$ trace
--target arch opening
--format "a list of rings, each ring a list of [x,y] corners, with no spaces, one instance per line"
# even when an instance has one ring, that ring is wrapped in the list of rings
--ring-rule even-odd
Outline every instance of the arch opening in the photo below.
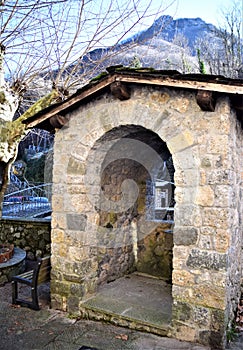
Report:
[[[96,235],[98,268],[97,273],[97,285],[101,286],[133,273],[156,277],[170,283],[172,278],[172,260],[174,212],[174,170],[172,157],[165,142],[155,132],[136,125],[128,125],[115,128],[103,135],[95,144],[88,158],[91,162],[89,166],[100,165],[97,174],[97,183],[100,191],[91,200],[95,205],[95,209],[99,217]]]

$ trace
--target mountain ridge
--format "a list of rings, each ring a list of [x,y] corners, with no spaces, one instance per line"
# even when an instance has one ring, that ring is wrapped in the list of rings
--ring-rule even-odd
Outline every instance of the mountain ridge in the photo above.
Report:
[[[176,35],[183,35],[188,41],[189,46],[192,50],[195,43],[197,39],[201,38],[206,34],[211,34],[217,31],[217,27],[212,24],[206,22],[199,17],[195,18],[185,18],[173,19],[173,17],[168,15],[164,15],[157,18],[154,22],[149,28],[134,35],[127,39],[124,43],[128,44],[135,41],[142,42],[156,38],[159,38],[169,42],[172,42]]]
[[[121,64],[125,66],[130,66],[135,55],[140,61],[142,66],[149,66],[158,69],[170,69],[177,70],[183,73],[199,73],[197,50],[197,41],[207,37],[214,37],[214,33],[217,31],[217,27],[212,24],[206,22],[199,17],[195,18],[180,18],[174,20],[172,16],[166,15],[162,15],[154,21],[152,25],[147,29],[137,33],[115,46],[108,48],[96,48],[83,57],[83,64],[87,64],[91,68],[94,62],[103,57],[113,50],[112,59],[106,59],[102,62],[103,67],[111,65]]]

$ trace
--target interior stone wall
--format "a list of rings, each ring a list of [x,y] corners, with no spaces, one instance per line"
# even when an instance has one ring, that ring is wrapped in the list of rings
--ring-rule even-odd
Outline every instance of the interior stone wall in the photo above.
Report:
[[[145,211],[146,180],[148,176],[146,169],[138,163],[130,159],[118,159],[105,168],[101,180],[101,187],[106,197],[111,200],[117,201],[121,199],[122,193],[122,184],[125,179],[130,178],[136,181],[139,187],[139,196],[137,201],[125,212],[115,212],[99,211],[99,226],[106,228],[107,233],[99,236],[98,243],[98,284],[111,281],[135,270],[136,270],[136,254],[133,243],[133,232],[131,229],[131,222],[136,219],[139,215],[143,215]],[[113,235],[114,239],[112,240]]]
[[[121,199],[122,191],[121,187],[124,180],[129,179],[133,179],[137,184],[139,188],[139,193],[138,198],[129,210],[117,213],[104,211],[99,210],[99,226],[108,229],[106,235],[103,231],[98,237],[98,284],[111,281],[133,271],[137,271],[162,278],[171,282],[172,274],[172,259],[173,237],[171,228],[172,224],[158,224],[154,231],[140,239],[140,233],[135,231],[135,238],[132,222],[136,222],[140,216],[146,216],[146,184],[150,177],[147,171],[142,165],[135,161],[130,159],[118,159],[107,166],[104,170],[101,181],[101,187],[106,197],[116,201]],[[134,246],[134,238],[137,242]]]
[[[195,92],[161,87],[131,86],[132,95],[130,99],[125,101],[116,100],[109,92],[71,112],[69,125],[57,132],[55,140],[53,180],[52,217],[52,275],[51,290],[53,307],[77,313],[84,300],[96,292],[99,280],[98,244],[102,230],[108,232],[105,227],[100,227],[101,217],[104,224],[108,220],[99,214],[100,183],[95,180],[99,177],[99,160],[95,159],[92,150],[96,146],[96,141],[118,128],[135,128],[139,126],[158,135],[167,145],[172,156],[175,169],[175,225],[173,231],[173,265],[172,282],[173,312],[170,336],[189,341],[195,341],[221,349],[225,347],[227,329],[233,316],[235,302],[228,304],[230,299],[237,300],[240,288],[240,275],[232,272],[240,272],[242,223],[239,219],[239,203],[240,193],[238,187],[240,179],[237,152],[236,147],[242,147],[242,130],[234,124],[236,119],[226,96],[217,100],[215,112],[203,112],[197,104]],[[153,223],[130,220],[130,230],[136,230],[145,237],[155,230]],[[232,205],[232,198],[237,198],[236,204]],[[111,207],[107,212],[112,213]],[[108,218],[109,223],[114,219]],[[231,154],[235,155],[234,161]]]
[[[173,237],[173,228],[171,223],[161,223],[149,234],[144,237],[138,241],[138,254],[136,268],[137,271],[160,278],[170,283],[172,279],[172,265]]]

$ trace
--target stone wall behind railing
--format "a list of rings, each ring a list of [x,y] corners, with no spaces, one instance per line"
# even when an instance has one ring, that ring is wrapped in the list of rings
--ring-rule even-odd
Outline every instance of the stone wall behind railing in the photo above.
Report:
[[[0,219],[0,243],[14,243],[15,246],[25,250],[27,254],[27,258],[33,260],[37,257],[46,255],[50,254],[51,248],[51,237],[50,233],[51,229],[51,222],[46,220],[30,220],[20,219],[22,220],[14,219]]]

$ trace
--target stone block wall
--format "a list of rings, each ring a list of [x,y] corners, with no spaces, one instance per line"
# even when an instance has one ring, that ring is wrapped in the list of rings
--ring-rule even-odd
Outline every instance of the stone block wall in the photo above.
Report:
[[[118,213],[99,210],[99,228],[106,227],[106,234],[101,230],[101,234],[97,233],[98,245],[98,249],[97,253],[98,259],[98,284],[115,280],[116,279],[135,270],[165,279],[171,282],[172,274],[172,257],[173,237],[171,228],[171,224],[158,224],[155,230],[150,234],[145,237],[141,234],[141,240],[139,231],[136,225],[139,216],[146,214],[146,181],[151,178],[147,171],[141,164],[130,159],[118,159],[105,168],[102,174],[101,182],[101,186],[106,197],[112,200],[120,200],[122,193],[122,184],[125,179],[133,179],[137,184],[139,188],[139,193],[137,201],[127,211]],[[168,234],[165,230],[170,231]]]
[[[50,235],[51,229],[51,225],[50,221],[33,220],[29,220],[5,219],[0,219],[0,242],[3,243],[7,242],[9,243],[13,243],[15,246],[25,250],[27,254],[27,258],[33,260],[38,256],[42,256],[50,254],[51,250],[51,239]]]
[[[224,349],[226,342],[227,330],[230,329],[237,303],[240,296],[240,287],[242,235],[242,222],[240,218],[242,211],[240,196],[242,189],[240,182],[240,149],[242,149],[242,131],[237,123],[235,114],[231,109],[227,99],[218,100],[215,113],[205,113],[197,122],[196,131],[198,143],[197,150],[194,154],[197,158],[197,172],[194,167],[194,175],[198,180],[198,185],[192,187],[190,192],[193,196],[178,202],[181,190],[186,191],[186,181],[182,183],[179,171],[175,174],[177,178],[177,204],[181,204],[175,212],[175,217],[173,273],[173,289],[174,305],[173,309],[174,331],[179,339],[192,340],[197,338],[200,343],[206,344],[216,349]]]
[[[77,313],[84,300],[96,292],[99,280],[99,259],[98,248],[101,221],[111,223],[112,206],[107,209],[107,216],[100,213],[99,204],[101,189],[100,184],[96,180],[100,175],[100,160],[95,158],[93,150],[97,147],[97,140],[103,140],[104,136],[113,133],[125,137],[119,134],[124,129],[132,139],[140,126],[144,131],[153,132],[167,145],[172,156],[175,169],[175,223],[173,235],[173,265],[172,282],[173,312],[170,336],[189,341],[195,341],[209,345],[213,348],[223,349],[226,342],[226,334],[233,318],[233,314],[240,291],[240,281],[242,254],[242,205],[240,200],[242,193],[242,132],[227,96],[218,97],[215,112],[203,112],[196,103],[196,92],[161,87],[131,86],[132,94],[130,100],[118,101],[108,93],[70,112],[70,123],[56,134],[54,151],[53,190],[52,206],[53,210],[52,223],[52,282],[51,287],[53,307]],[[153,223],[148,223],[142,213],[136,224],[133,219],[129,222],[130,232],[136,230],[146,237],[156,229]]]
[[[243,200],[242,202],[243,194],[243,149],[242,132],[243,124],[241,124],[241,127],[240,127],[237,123],[237,138],[242,141],[237,145],[237,159],[239,166],[239,173],[240,183],[239,188],[240,200],[241,198],[239,205],[238,203],[239,209],[241,223],[243,220]],[[239,231],[239,235],[241,233],[242,246],[241,261],[241,270],[242,268],[241,275],[241,284],[243,289],[243,230],[242,228],[240,233]]]
[[[137,257],[137,248],[133,244],[134,239],[137,239],[137,232],[131,229],[131,224],[137,217],[145,212],[145,202],[146,180],[148,176],[146,169],[136,162],[130,159],[117,159],[109,164],[103,171],[101,179],[101,187],[107,199],[115,201],[120,201],[122,197],[122,182],[127,179],[133,179],[139,185],[139,195],[137,200],[129,209],[124,212],[118,212],[99,210],[99,221],[100,233],[97,234],[98,254],[98,284],[114,280],[136,269]],[[101,229],[105,227],[105,232]]]
[[[173,231],[172,224],[168,223],[161,223],[148,235],[147,235],[138,241],[138,254],[136,267],[137,271],[161,278],[170,283],[172,278],[172,262],[173,240]]]
[[[229,168],[231,172],[232,179],[229,200],[229,224],[231,235],[231,239],[229,245],[229,267],[227,270],[227,303],[229,315],[233,315],[238,305],[240,294],[239,286],[237,282],[240,278],[243,283],[243,266],[242,262],[243,254],[242,256],[243,242],[243,230],[242,226],[243,218],[243,178],[242,174],[243,164],[243,135],[241,126],[237,121],[233,112],[231,115],[230,146],[230,157]],[[232,327],[232,317],[229,317],[229,321],[228,328]]]

